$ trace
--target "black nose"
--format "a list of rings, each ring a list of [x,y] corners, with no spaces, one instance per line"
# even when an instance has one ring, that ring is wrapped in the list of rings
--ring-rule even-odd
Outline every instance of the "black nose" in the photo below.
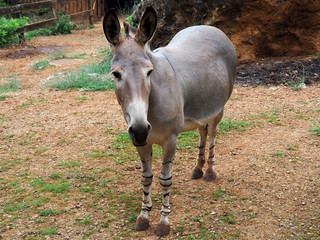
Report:
[[[149,124],[137,124],[129,127],[128,131],[129,135],[132,140],[134,145],[137,146],[143,146],[147,144],[147,140],[151,129],[151,125]]]

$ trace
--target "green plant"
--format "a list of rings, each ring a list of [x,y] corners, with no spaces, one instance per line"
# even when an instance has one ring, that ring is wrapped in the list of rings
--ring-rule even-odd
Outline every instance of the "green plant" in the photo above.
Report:
[[[53,179],[59,179],[63,177],[58,173],[52,173],[54,174],[50,175],[50,178]]]
[[[220,217],[220,220],[226,223],[231,224],[235,224],[236,223],[234,219],[235,216],[233,215],[229,216],[224,216]]]
[[[320,120],[314,120],[312,125],[311,126],[311,132],[312,132],[316,135],[320,136]]]
[[[108,62],[104,62],[100,63],[96,62],[86,65],[82,66],[78,71],[65,73],[62,75],[55,75],[52,81],[47,84],[47,87],[54,88],[59,90],[74,89],[81,89],[89,91],[96,91],[109,89],[113,89],[113,82],[110,77],[105,75],[110,72],[110,65],[111,55]]]
[[[50,27],[51,33],[53,35],[66,34],[70,34],[72,30],[76,27],[76,24],[75,24],[71,22],[70,21],[71,16],[67,17],[64,15],[62,15],[59,19],[58,23],[55,25]]]
[[[65,161],[60,163],[57,165],[66,167],[71,168],[79,165],[82,163],[75,161]]]
[[[4,101],[10,96],[7,95],[0,95],[0,101]]]
[[[305,68],[302,62],[299,62],[301,67],[299,67],[298,65],[297,70],[291,72],[290,75],[290,79],[291,79],[288,83],[291,87],[291,88],[295,90],[299,90],[303,88],[305,85],[306,80],[308,79],[308,75],[305,70]]]
[[[241,131],[245,131],[246,129],[250,124],[250,123],[242,121],[231,120],[227,119],[228,120],[222,120],[219,124],[219,133],[225,134],[230,131],[234,129],[234,130]]]
[[[39,29],[27,32],[26,34],[25,32],[25,38],[26,40],[30,40],[38,36],[47,36],[51,35],[52,32],[51,31],[49,28],[43,28]]]
[[[63,59],[67,58],[67,57],[64,51],[63,50],[59,50],[54,52],[51,54],[51,60],[56,60]]]
[[[40,61],[39,61],[31,66],[31,69],[35,71],[38,70],[42,70],[50,66],[54,66],[50,64],[48,60],[42,60]]]
[[[59,213],[55,210],[51,209],[46,209],[42,210],[39,214],[41,216],[51,216],[56,215]]]
[[[40,231],[40,235],[53,235],[57,234],[57,230],[53,228],[48,228],[50,229],[41,229]]]
[[[18,89],[20,88],[20,83],[16,80],[16,76],[8,76],[7,81],[8,82],[2,85],[0,85],[0,92],[14,92]]]
[[[212,193],[212,195],[214,198],[218,198],[224,196],[226,194],[226,190],[224,189],[218,188],[217,191]]]
[[[9,4],[7,0],[0,0],[0,7],[4,7],[9,6]]]
[[[9,19],[2,17],[0,17],[0,47],[8,46],[12,45],[13,42],[16,38],[18,34],[16,31],[20,28],[28,24],[28,19],[27,17],[23,17],[14,19]]]

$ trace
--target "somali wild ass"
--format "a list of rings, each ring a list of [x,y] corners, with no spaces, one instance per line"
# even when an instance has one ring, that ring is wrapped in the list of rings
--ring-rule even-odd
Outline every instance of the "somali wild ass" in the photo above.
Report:
[[[209,152],[205,180],[210,181],[216,178],[214,170],[214,147],[218,124],[222,119],[224,107],[232,92],[234,83],[236,68],[236,55],[233,45],[225,34],[217,28],[209,26],[195,26],[187,28],[177,33],[168,45],[151,51],[149,45],[155,31],[157,23],[157,16],[155,11],[152,7],[148,7],[143,15],[137,30],[124,23],[124,34],[121,33],[121,27],[115,10],[111,9],[106,14],[103,21],[103,27],[106,38],[110,44],[113,57],[111,63],[111,70],[115,79],[114,83],[117,99],[122,108],[125,119],[128,125],[128,133],[140,156],[142,167],[142,174],[143,194],[142,209],[136,223],[136,230],[144,230],[149,226],[148,213],[152,208],[151,195],[151,186],[153,179],[152,166],[152,144],[160,144],[163,150],[163,156],[161,173],[159,177],[163,192],[161,215],[156,231],[156,235],[163,236],[169,234],[170,228],[168,217],[170,212],[169,199],[169,190],[172,183],[172,165],[176,147],[177,137],[180,132],[198,129],[200,137],[199,144],[199,151],[196,165],[192,173],[192,178],[197,179],[203,176],[202,168],[205,162],[205,153],[207,134],[209,138]]]

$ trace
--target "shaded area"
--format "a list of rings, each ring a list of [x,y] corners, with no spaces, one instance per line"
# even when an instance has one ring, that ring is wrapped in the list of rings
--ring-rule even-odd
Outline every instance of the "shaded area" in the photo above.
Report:
[[[35,56],[40,54],[44,54],[57,51],[61,51],[65,49],[65,48],[69,48],[72,46],[46,46],[44,47],[28,47],[16,50],[17,51],[14,51],[0,55],[3,58],[8,58],[13,59],[30,57]]]
[[[267,85],[277,85],[284,84],[286,85],[295,78],[299,78],[306,77],[305,84],[311,84],[316,82],[320,82],[320,57],[309,57],[311,58],[300,59],[276,58],[266,59],[260,60],[254,63],[246,64],[239,65],[237,69],[236,84],[246,85],[250,86]]]

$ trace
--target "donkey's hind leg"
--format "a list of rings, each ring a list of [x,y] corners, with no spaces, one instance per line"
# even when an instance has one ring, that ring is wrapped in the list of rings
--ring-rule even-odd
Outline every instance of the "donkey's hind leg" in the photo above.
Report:
[[[199,137],[199,148],[197,160],[197,163],[195,167],[192,172],[192,179],[198,179],[202,177],[203,175],[203,173],[202,168],[205,162],[205,156],[206,142],[208,130],[208,124],[199,128],[198,127]]]
[[[215,179],[216,179],[216,174],[214,170],[215,159],[214,158],[214,153],[215,141],[218,130],[218,125],[221,120],[223,116],[223,109],[217,116],[210,121],[208,126],[209,144],[209,156],[207,161],[207,165],[208,167],[206,172],[205,179],[207,181],[211,181]]]

